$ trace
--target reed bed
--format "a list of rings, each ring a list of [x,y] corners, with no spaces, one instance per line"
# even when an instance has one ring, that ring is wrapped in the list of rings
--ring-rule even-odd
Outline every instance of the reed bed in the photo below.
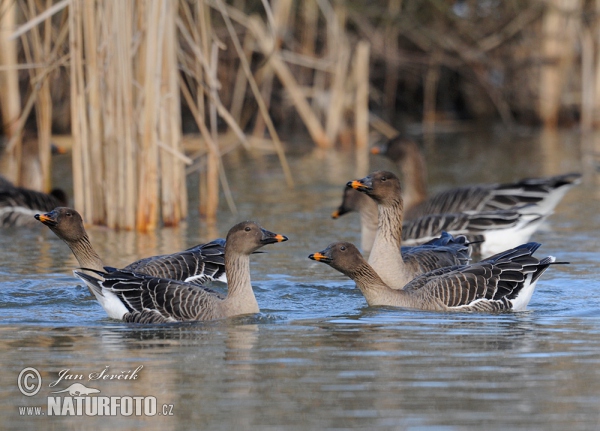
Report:
[[[155,0],[0,0],[0,103],[5,133],[9,139],[4,151],[2,174],[21,183],[22,131],[34,107],[42,183],[36,188],[49,189],[50,135],[53,112],[50,78],[68,66],[73,144],[74,204],[88,222],[124,229],[151,230],[163,225],[176,225],[189,214],[186,175],[200,175],[200,213],[209,221],[215,221],[223,195],[231,211],[237,211],[221,157],[241,145],[248,150],[270,151],[278,155],[288,188],[295,185],[288,165],[279,126],[294,122],[302,125],[316,146],[326,149],[340,143],[356,144],[358,171],[368,171],[368,141],[371,130],[389,137],[397,133],[395,125],[386,122],[401,102],[419,107],[425,132],[434,132],[442,111],[448,76],[461,76],[463,104],[482,118],[494,114],[508,125],[535,111],[537,121],[554,128],[567,108],[579,105],[584,129],[600,125],[600,34],[597,29],[598,4],[589,0],[557,0],[501,3],[481,6],[494,9],[495,16],[462,11],[436,1],[396,0],[370,4],[324,0],[293,1]],[[182,108],[191,115],[200,139],[183,141]],[[20,69],[29,67],[29,89],[25,97],[17,92]],[[493,79],[506,78],[502,86]]]

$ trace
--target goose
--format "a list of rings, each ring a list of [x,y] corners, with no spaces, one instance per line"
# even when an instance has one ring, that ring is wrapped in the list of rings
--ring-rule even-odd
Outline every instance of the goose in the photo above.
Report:
[[[414,267],[417,273],[429,271],[442,266],[467,263],[470,259],[473,244],[479,242],[480,238],[473,236],[468,241],[466,236],[462,235],[456,237],[440,229],[440,236],[431,237],[426,241],[421,241],[410,246],[401,246],[401,254],[404,262]],[[336,219],[341,216],[351,211],[359,211],[361,223],[361,242],[363,249],[363,253],[368,254],[371,250],[377,232],[378,218],[378,210],[376,202],[365,194],[349,187],[345,187],[344,199],[339,208],[332,213],[332,218]]]
[[[226,297],[204,287],[165,278],[158,278],[125,270],[119,270],[107,273],[99,272],[101,279],[77,270],[73,273],[86,283],[110,317],[132,323],[162,323],[221,319],[238,315],[258,313],[259,307],[252,289],[250,275],[250,255],[263,246],[269,244],[286,241],[287,237],[267,231],[255,222],[247,221],[233,226],[228,233],[225,246],[225,269],[228,281],[228,292]]]
[[[210,281],[217,281],[226,282],[224,262],[224,239],[218,239],[205,244],[201,244],[181,252],[144,258],[130,264],[123,269],[156,277],[169,278],[202,285]],[[107,267],[92,246],[84,226],[83,220],[80,214],[74,209],[65,207],[59,207],[46,214],[36,214],[35,218],[46,226],[68,245],[78,262],[79,267],[101,272],[105,272]]]
[[[531,255],[539,248],[540,244],[531,242],[503,252],[478,263],[443,268],[418,276],[405,286],[405,290],[395,290],[385,283],[378,274],[366,261],[355,246],[348,242],[338,242],[330,245],[323,251],[309,255],[309,259],[325,263],[352,279],[360,289],[369,306],[388,306],[435,311],[482,312],[520,311],[525,310],[530,301],[538,279],[555,260],[553,256],[537,259]]]
[[[463,234],[455,237],[447,232],[440,230],[440,236],[431,238],[417,245],[409,246],[401,246],[398,241],[399,258],[403,270],[406,274],[407,279],[440,267],[469,263],[471,254],[470,242]],[[332,215],[333,219],[351,210],[358,210],[361,216],[362,243],[366,245],[365,250],[369,252],[374,242],[374,237],[377,232],[378,208],[374,200],[365,194],[360,192],[348,186],[343,204]],[[369,225],[369,238],[365,239],[363,225]],[[401,289],[404,285],[400,282],[391,284],[396,289]],[[376,224],[373,226],[373,219]]]
[[[482,245],[484,237],[481,233],[491,226],[515,226],[516,231],[527,227],[532,232],[540,225],[535,222],[541,217],[534,214],[522,214],[521,211],[503,210],[504,211],[470,212],[423,216],[413,220],[403,221],[402,239],[404,245],[409,246],[423,244],[434,239],[443,231],[449,231],[457,235],[463,233],[466,237],[473,253],[489,255],[500,251],[515,244],[515,240],[510,239],[506,248],[497,242],[502,240],[502,236],[496,240],[491,238],[496,231],[489,231],[487,245]],[[367,255],[371,252],[378,227],[378,212],[377,203],[366,195],[353,188],[346,186],[340,206],[330,216],[335,219],[354,211],[359,212],[361,231],[361,248],[363,253]],[[489,249],[491,243],[493,248]]]
[[[541,214],[550,214],[562,199],[569,189],[581,182],[581,174],[574,173],[538,178],[527,178],[513,183],[499,184],[481,184],[461,187],[443,191],[431,197],[427,197],[427,171],[424,156],[414,141],[400,135],[382,144],[371,149],[371,153],[385,155],[398,164],[404,176],[405,219],[412,219],[430,214],[453,213],[468,211],[483,211],[506,210],[522,207],[530,213]]]
[[[42,211],[50,211],[54,208],[68,204],[68,196],[62,189],[56,188],[49,193],[45,193],[21,187],[14,186],[11,182],[0,176],[0,226],[5,227],[12,227],[29,226],[35,224],[32,217],[33,215]]]
[[[453,235],[471,234],[481,238],[481,254],[489,255],[494,250],[508,244],[516,245],[525,242],[542,221],[543,217],[536,215],[522,214],[512,211],[501,211],[492,213],[431,215],[403,225],[403,208],[402,191],[399,179],[395,174],[387,171],[377,171],[364,178],[348,182],[346,185],[366,194],[378,203],[378,229],[368,261],[386,284],[395,289],[401,289],[417,274],[403,263],[400,250],[402,242],[410,239],[412,243],[428,241],[445,230]]]

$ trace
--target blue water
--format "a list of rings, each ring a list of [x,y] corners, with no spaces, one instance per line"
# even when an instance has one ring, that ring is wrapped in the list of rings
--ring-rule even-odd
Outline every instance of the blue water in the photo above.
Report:
[[[334,222],[328,215],[340,202],[343,183],[360,176],[352,152],[313,153],[289,157],[297,187],[289,191],[275,156],[257,153],[250,157],[242,153],[225,159],[239,214],[233,216],[223,204],[216,229],[200,223],[194,208],[186,224],[147,235],[89,227],[92,243],[109,264],[120,267],[140,257],[176,251],[224,234],[232,224],[251,217],[266,228],[289,237],[289,242],[268,246],[252,259],[252,281],[262,313],[215,322],[144,327],[112,321],[71,272],[77,265],[68,248],[43,225],[0,232],[0,336],[2,365],[0,401],[3,428],[77,429],[107,427],[119,429],[365,429],[434,430],[526,429],[587,430],[600,428],[600,322],[598,229],[600,225],[599,176],[589,158],[589,144],[576,134],[508,136],[475,133],[440,137],[427,147],[431,189],[476,182],[507,181],[521,177],[583,171],[584,183],[571,191],[533,239],[543,244],[536,255],[552,255],[571,264],[553,266],[542,276],[527,312],[495,315],[478,315],[408,311],[385,307],[369,307],[352,282],[327,266],[306,258],[335,240],[359,241],[359,220],[352,214]],[[44,406],[61,371],[66,369],[85,378],[79,381],[107,396],[150,395],[161,405],[172,406],[172,416],[63,417],[22,417],[18,406]],[[16,378],[25,366],[38,369],[43,382],[39,394],[28,398],[19,392]],[[136,381],[90,381],[87,377],[108,367],[116,373],[142,366]],[[370,168],[397,169],[387,161],[373,156]],[[55,388],[65,389],[71,382],[63,380]]]

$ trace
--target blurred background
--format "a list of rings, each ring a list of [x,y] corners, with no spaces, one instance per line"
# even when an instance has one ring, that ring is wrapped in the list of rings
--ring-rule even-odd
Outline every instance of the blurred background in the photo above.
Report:
[[[505,134],[529,128],[577,128],[585,133],[600,125],[600,27],[598,23],[599,2],[588,0],[386,0],[368,2],[320,0],[229,1],[153,0],[0,0],[0,111],[3,137],[0,173],[13,184],[47,192],[52,188],[52,153],[68,152],[72,157],[71,170],[59,176],[72,178],[71,204],[83,214],[86,222],[142,231],[177,224],[188,215],[189,179],[199,177],[199,213],[207,220],[215,220],[221,198],[235,211],[221,157],[239,147],[277,154],[287,187],[295,186],[285,155],[320,148],[357,148],[365,168],[369,142],[400,133],[433,139],[437,134],[477,127],[501,127]]]

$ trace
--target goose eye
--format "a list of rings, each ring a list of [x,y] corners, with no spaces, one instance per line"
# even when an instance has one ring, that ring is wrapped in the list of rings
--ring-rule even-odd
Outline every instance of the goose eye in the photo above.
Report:
[[[346,247],[345,246],[341,246],[340,249],[341,251],[345,251],[346,249]]]
[[[383,176],[381,178],[382,183],[383,181],[384,183],[387,179],[387,177]]]
[[[248,225],[244,230],[247,232],[251,231],[251,229]]]
[[[68,212],[67,211],[66,216],[71,217],[72,215],[72,213]]]

